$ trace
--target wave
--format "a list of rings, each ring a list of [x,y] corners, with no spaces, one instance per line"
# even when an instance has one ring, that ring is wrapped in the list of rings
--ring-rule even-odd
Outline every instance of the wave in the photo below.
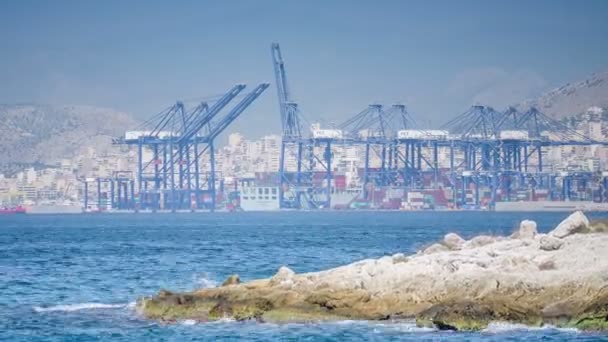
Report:
[[[523,324],[512,323],[502,322],[494,322],[489,324],[488,323],[488,327],[481,331],[487,333],[500,333],[516,331],[531,331],[550,330],[554,330],[564,332],[578,333],[580,331],[575,328],[559,328],[552,325],[543,325],[542,327],[534,326],[530,326]]]
[[[200,288],[214,288],[218,286],[218,282],[216,280],[212,279],[208,273],[203,273],[201,274],[195,274],[194,278],[196,285]]]
[[[401,321],[396,321],[384,323],[372,323],[372,325],[375,329],[379,328],[383,329],[387,329],[400,332],[409,333],[415,333],[434,332],[438,330],[430,327],[420,327],[414,322],[416,321],[404,320]]]
[[[180,324],[188,326],[195,325],[198,323],[196,320],[190,319],[186,319],[188,320],[184,320],[180,322]]]
[[[115,304],[93,303],[83,303],[69,304],[59,305],[44,307],[37,306],[33,307],[33,311],[41,313],[42,312],[71,312],[85,310],[107,309],[130,308],[135,308],[135,302],[125,304]]]

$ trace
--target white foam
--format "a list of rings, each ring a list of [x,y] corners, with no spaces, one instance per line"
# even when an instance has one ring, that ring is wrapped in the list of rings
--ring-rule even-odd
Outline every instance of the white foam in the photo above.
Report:
[[[180,324],[188,326],[196,325],[197,323],[197,321],[192,319],[188,319],[181,321]]]
[[[414,321],[393,321],[395,322],[383,323],[374,323],[374,331],[378,332],[378,328],[385,330],[387,329],[394,330],[401,332],[411,333],[415,333],[432,332],[437,331],[437,329],[428,327],[418,327]]]
[[[78,303],[76,304],[69,304],[44,307],[35,306],[33,309],[36,312],[70,312],[84,310],[109,309],[124,308],[131,304],[115,304],[93,303]]]
[[[529,326],[522,324],[511,323],[505,322],[493,322],[487,325],[489,326],[481,332],[497,334],[502,333],[516,331],[530,331],[551,330],[555,330],[565,332],[578,333],[580,330],[573,328],[559,328],[552,325],[543,325],[542,327],[534,326]]]
[[[201,288],[213,288],[218,286],[218,282],[212,279],[208,273],[202,273],[204,274],[196,275],[195,277],[195,281],[198,287]]]

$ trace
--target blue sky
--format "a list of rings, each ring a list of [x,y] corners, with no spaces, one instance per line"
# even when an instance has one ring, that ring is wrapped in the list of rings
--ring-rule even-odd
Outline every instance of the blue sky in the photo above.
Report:
[[[196,99],[222,93],[235,83],[244,82],[253,87],[255,83],[274,80],[270,54],[270,43],[277,40],[281,45],[293,94],[308,120],[337,124],[374,101],[389,105],[396,102],[405,104],[422,125],[438,125],[477,102],[501,108],[567,82],[582,79],[594,72],[608,70],[608,1],[241,1],[0,1],[0,103],[36,102],[54,104],[84,104],[109,107],[128,112],[140,118],[151,116],[179,99]],[[274,84],[232,127],[252,136],[279,131],[279,116]]]

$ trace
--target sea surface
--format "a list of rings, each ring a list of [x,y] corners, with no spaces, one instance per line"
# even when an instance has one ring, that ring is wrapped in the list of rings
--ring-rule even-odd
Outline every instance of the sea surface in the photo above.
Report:
[[[297,272],[317,271],[367,258],[374,258],[399,252],[412,253],[440,239],[448,232],[455,232],[467,239],[479,234],[510,234],[522,219],[536,219],[540,231],[548,231],[568,215],[564,213],[417,212],[277,212],[272,213],[43,215],[0,216],[0,340],[17,341],[92,341],[105,340],[130,341],[255,340],[259,341],[290,340],[314,341],[367,340],[371,341],[468,340],[517,341],[608,340],[608,335],[550,328],[528,328],[521,326],[497,324],[480,333],[442,332],[418,328],[411,322],[370,322],[350,321],[309,324],[277,324],[225,321],[204,324],[186,321],[170,326],[139,318],[133,307],[137,297],[156,293],[159,289],[185,290],[216,286],[230,274],[237,273],[245,280],[272,276],[281,265],[287,265]],[[592,217],[608,217],[608,213],[592,215]]]

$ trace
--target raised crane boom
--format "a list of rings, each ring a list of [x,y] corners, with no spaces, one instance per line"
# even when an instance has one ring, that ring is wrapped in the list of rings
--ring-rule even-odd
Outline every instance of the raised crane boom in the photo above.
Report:
[[[297,104],[293,103],[290,98],[290,94],[286,77],[285,66],[278,43],[273,43],[271,46],[271,54],[272,54],[279,105],[281,117],[282,129],[283,138],[294,139],[301,137],[301,129],[297,111]]]
[[[210,133],[207,138],[210,140],[214,139],[223,131],[256,99],[269,87],[269,83],[262,83],[256,87],[253,91],[248,94],[217,124],[212,128]]]
[[[198,119],[188,126],[188,130],[180,137],[179,142],[189,141],[192,138],[206,125],[232,100],[246,87],[244,84],[239,84],[231,88],[229,92],[224,95],[208,109],[206,113]]]

